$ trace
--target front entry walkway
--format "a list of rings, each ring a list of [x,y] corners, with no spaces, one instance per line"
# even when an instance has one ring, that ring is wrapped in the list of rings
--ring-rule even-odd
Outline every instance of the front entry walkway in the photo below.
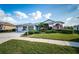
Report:
[[[18,38],[15,39],[19,40],[24,40],[34,42],[41,42],[45,43],[54,44],[60,45],[67,46],[79,47],[79,43],[77,42],[72,42],[66,41],[54,40],[45,39],[35,38],[29,38],[25,37],[22,37]]]

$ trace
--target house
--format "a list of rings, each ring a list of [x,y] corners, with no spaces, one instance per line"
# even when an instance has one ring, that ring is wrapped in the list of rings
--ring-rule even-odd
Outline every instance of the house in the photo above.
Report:
[[[37,31],[44,28],[45,29],[51,28],[52,29],[63,29],[63,26],[64,22],[58,21],[54,21],[49,19],[45,21],[40,23],[40,24],[44,24],[44,26],[40,26],[38,23],[32,24],[34,23],[29,23],[18,25],[16,25],[16,31],[18,32],[27,31],[36,30]]]
[[[79,25],[75,25],[74,27],[73,25],[73,29],[79,31]]]
[[[0,22],[0,31],[3,30],[12,30],[16,28],[16,26],[10,23],[6,22]]]
[[[34,30],[38,30],[38,26],[36,24],[28,23],[26,24],[16,25],[16,31],[18,32],[29,31]]]
[[[19,32],[23,31],[23,25],[16,25],[16,31]]]
[[[49,24],[47,26],[47,28],[56,29],[63,29],[64,27],[63,26],[64,22],[58,21],[54,21],[49,19],[41,23],[45,24]],[[46,28],[45,25],[44,28]]]

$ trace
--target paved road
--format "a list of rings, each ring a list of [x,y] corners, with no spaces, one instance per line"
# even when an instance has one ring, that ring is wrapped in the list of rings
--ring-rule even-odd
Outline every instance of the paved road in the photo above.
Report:
[[[0,44],[9,40],[15,38],[19,37],[24,33],[22,32],[12,32],[8,33],[0,33]]]

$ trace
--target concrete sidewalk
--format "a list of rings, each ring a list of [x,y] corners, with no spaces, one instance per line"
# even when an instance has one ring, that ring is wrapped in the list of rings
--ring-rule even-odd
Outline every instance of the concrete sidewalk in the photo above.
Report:
[[[71,42],[67,41],[55,40],[44,39],[36,38],[31,38],[23,37],[19,37],[14,39],[20,40],[24,40],[34,42],[41,42],[46,43],[59,45],[68,46],[79,47],[79,43],[77,42]]]

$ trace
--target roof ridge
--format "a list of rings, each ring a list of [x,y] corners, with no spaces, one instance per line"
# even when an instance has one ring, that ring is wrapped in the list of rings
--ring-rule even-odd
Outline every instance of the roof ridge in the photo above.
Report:
[[[14,25],[14,24],[7,22],[0,22],[0,24],[3,24]]]

